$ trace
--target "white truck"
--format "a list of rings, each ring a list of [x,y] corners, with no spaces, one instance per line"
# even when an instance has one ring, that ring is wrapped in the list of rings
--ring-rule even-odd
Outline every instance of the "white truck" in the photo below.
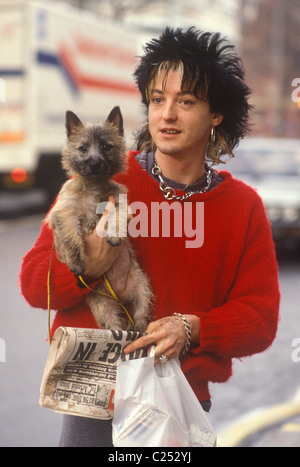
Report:
[[[59,188],[64,178],[60,163],[60,152],[65,142],[65,112],[72,109],[83,121],[103,121],[114,106],[119,105],[123,114],[126,140],[129,148],[132,142],[132,133],[140,125],[143,115],[140,98],[132,75],[135,69],[140,42],[139,33],[102,18],[98,18],[88,12],[65,5],[61,2],[4,1],[0,0],[0,186],[5,189],[31,186],[46,189],[52,198]]]

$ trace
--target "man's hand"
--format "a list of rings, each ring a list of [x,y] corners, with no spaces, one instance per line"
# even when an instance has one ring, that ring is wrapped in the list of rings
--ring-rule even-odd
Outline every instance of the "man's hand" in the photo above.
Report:
[[[144,336],[131,343],[124,349],[124,353],[127,354],[132,352],[141,347],[149,346],[149,352],[152,345],[155,345],[155,364],[160,363],[159,357],[163,355],[170,359],[179,357],[185,346],[186,340],[186,334],[185,327],[181,318],[174,316],[170,316],[151,322],[149,325]],[[191,340],[192,344],[199,346],[200,320],[196,315],[184,315],[190,324],[192,333]]]

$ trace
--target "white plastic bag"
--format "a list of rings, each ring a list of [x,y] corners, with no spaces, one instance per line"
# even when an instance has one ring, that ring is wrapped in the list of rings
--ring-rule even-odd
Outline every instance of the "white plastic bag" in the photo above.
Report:
[[[118,363],[114,405],[113,430],[113,443],[115,447],[214,447],[216,436],[201,406],[181,369],[178,359],[172,359],[166,363],[155,366],[153,351],[150,357],[127,361]]]

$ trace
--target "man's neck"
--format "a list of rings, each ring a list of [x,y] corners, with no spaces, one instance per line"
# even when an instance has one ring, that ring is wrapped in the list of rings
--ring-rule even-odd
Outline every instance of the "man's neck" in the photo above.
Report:
[[[196,182],[202,178],[205,174],[205,157],[183,157],[179,155],[171,155],[163,154],[157,151],[155,156],[157,164],[161,169],[163,176],[169,179],[182,184],[190,185]]]

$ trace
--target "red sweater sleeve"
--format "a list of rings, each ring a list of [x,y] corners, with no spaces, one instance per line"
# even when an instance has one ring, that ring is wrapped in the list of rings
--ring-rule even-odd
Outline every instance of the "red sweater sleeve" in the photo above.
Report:
[[[20,280],[21,292],[30,305],[36,308],[47,309],[47,280],[53,242],[53,234],[49,227],[44,223],[42,227],[41,232],[34,246],[25,256],[22,263],[20,275]],[[89,291],[88,289],[78,287],[77,283],[77,279],[67,266],[58,261],[54,248],[51,268],[50,285],[51,295],[50,293],[51,305],[51,309],[57,310],[66,309],[71,307],[82,300]]]
[[[261,199],[258,196],[249,221],[247,238],[243,254],[231,289],[224,305],[212,309],[207,313],[201,313],[200,346],[195,353],[212,353],[217,357],[239,358],[261,352],[270,346],[274,339],[277,331],[280,297],[278,278],[278,271],[274,246],[269,225]]]

